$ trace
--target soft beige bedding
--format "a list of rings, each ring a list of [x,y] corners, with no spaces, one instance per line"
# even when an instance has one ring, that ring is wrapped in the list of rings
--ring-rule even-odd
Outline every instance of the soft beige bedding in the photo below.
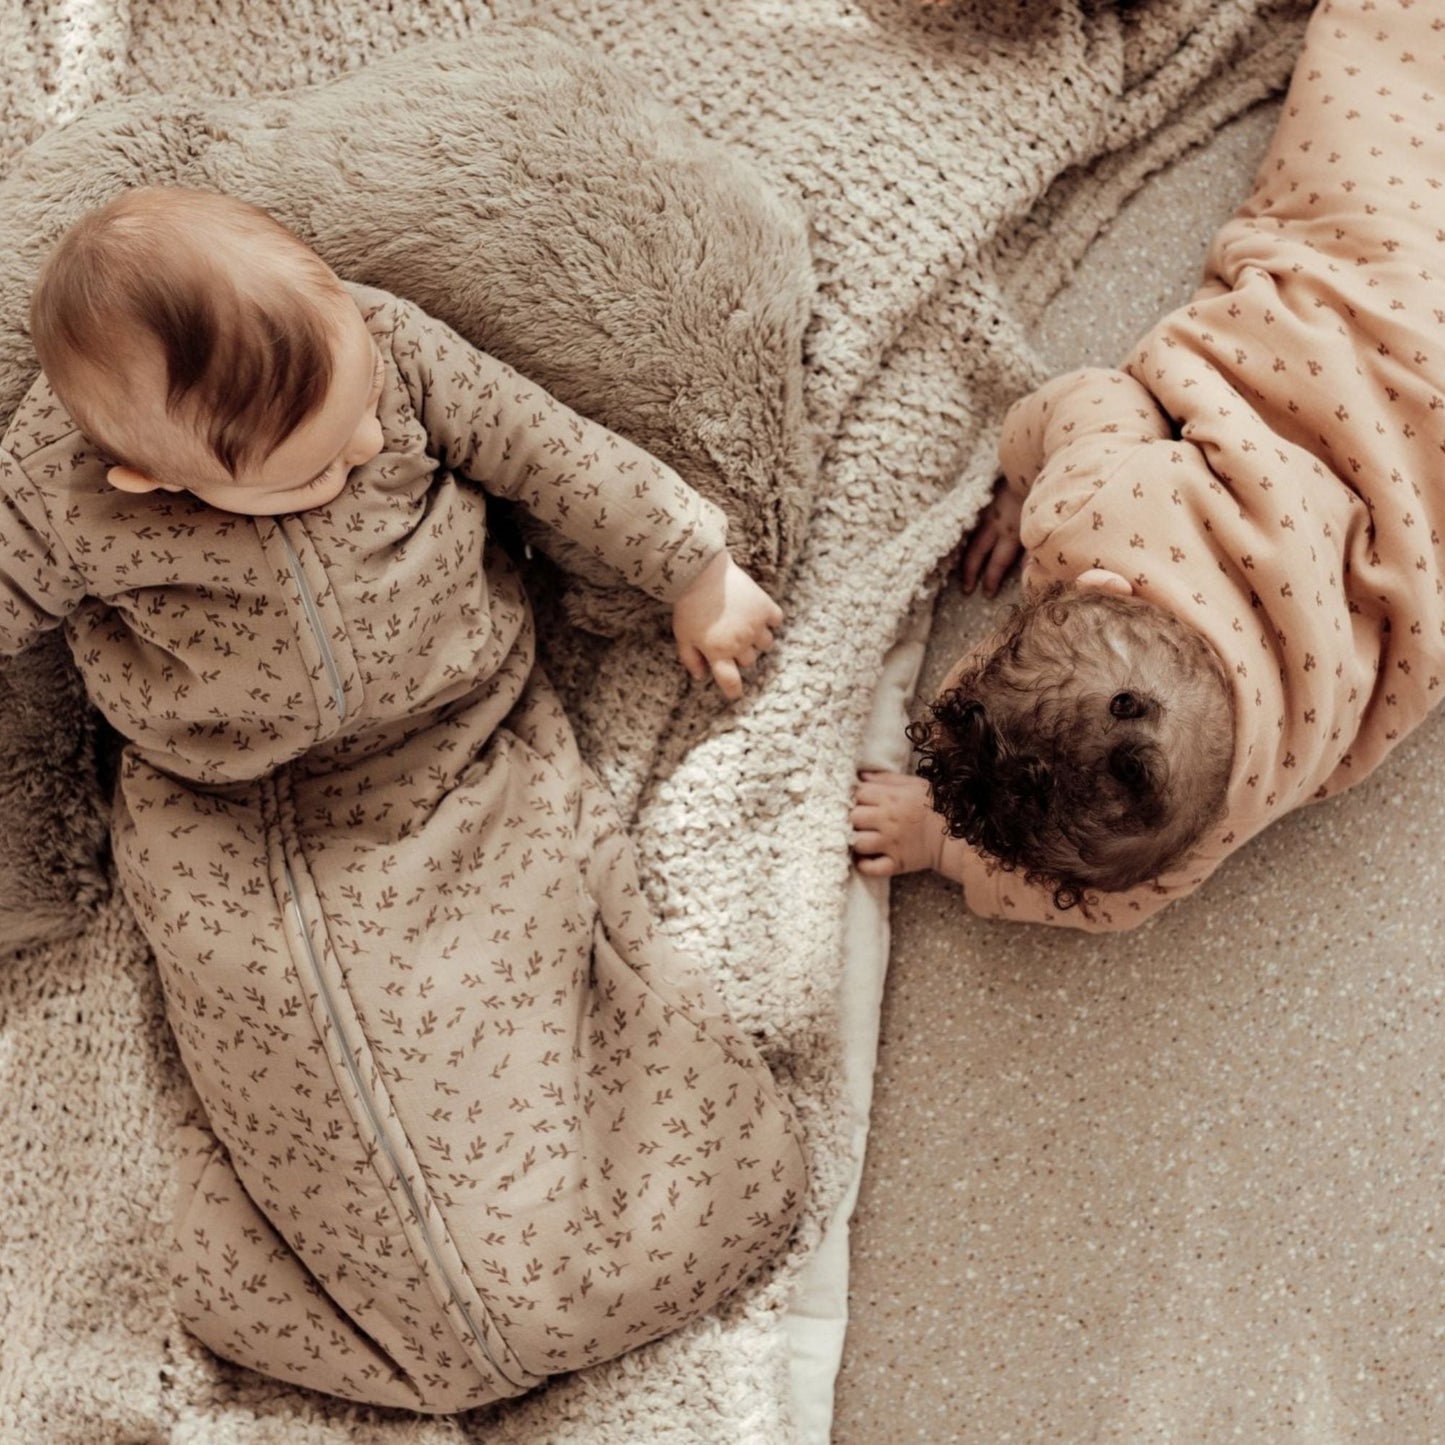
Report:
[[[1075,257],[1146,172],[1286,77],[1302,10],[1261,1],[997,6],[986,0],[928,9],[898,0],[749,0],[709,7],[618,0],[545,6],[547,24],[600,48],[804,203],[820,287],[805,342],[808,416],[818,438],[821,487],[788,591],[789,629],[746,705],[730,713],[662,686],[670,661],[650,642],[558,645],[558,671],[583,743],[633,821],[647,891],[672,936],[700,956],[723,956],[718,979],[738,1021],[755,1033],[809,1128],[815,1186],[797,1249],[777,1276],[681,1334],[496,1413],[437,1421],[352,1409],[223,1369],[176,1328],[167,1304],[161,1234],[179,1084],[153,977],[131,920],[113,899],[79,937],[8,960],[0,972],[0,1214],[5,1218],[0,1423],[18,1439],[228,1441],[781,1441],[790,1438],[788,1301],[855,1180],[858,1119],[849,1100],[838,989],[848,931],[847,802],[884,655],[992,482],[992,436],[1004,405],[1040,373],[1021,336]],[[235,94],[313,82],[423,39],[475,34],[521,8],[400,0],[384,9],[347,0],[286,3],[4,3],[0,11],[0,143],[5,154],[99,98],[185,86]],[[875,911],[871,988],[881,958]]]

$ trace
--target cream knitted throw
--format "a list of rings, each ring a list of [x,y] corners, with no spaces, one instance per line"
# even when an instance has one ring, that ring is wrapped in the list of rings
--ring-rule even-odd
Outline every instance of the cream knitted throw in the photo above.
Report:
[[[1287,78],[1304,12],[1282,0],[966,0],[936,9],[896,0],[562,0],[539,11],[566,37],[596,45],[808,207],[820,289],[808,342],[809,414],[826,446],[818,508],[786,598],[790,625],[760,688],[731,713],[698,696],[673,709],[668,657],[632,641],[561,659],[583,744],[630,812],[651,899],[682,946],[732,963],[723,985],[740,1021],[758,1031],[808,1124],[816,1183],[800,1248],[778,1273],[712,1320],[498,1412],[438,1421],[354,1409],[221,1367],[173,1326],[166,1307],[164,1229],[170,1134],[182,1089],[143,944],[118,899],[79,940],[35,949],[0,968],[0,1300],[0,1440],[22,1442],[593,1442],[780,1442],[788,1439],[786,1346],[779,1313],[846,1181],[834,1001],[847,856],[845,822],[853,762],[879,664],[903,617],[988,493],[993,433],[1006,403],[1038,377],[1026,330],[1079,253],[1145,173]],[[233,95],[318,82],[424,39],[473,34],[530,6],[439,0],[0,0],[0,166],[40,132],[102,98],[182,87]]]

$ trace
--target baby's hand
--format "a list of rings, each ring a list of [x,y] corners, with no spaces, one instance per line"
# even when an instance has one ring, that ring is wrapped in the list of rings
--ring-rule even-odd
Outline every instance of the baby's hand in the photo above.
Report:
[[[1021,497],[1000,478],[991,502],[981,515],[965,550],[962,562],[962,585],[965,593],[971,593],[982,575],[984,596],[992,598],[1022,551],[1020,536]]]
[[[740,697],[743,690],[741,670],[751,666],[760,654],[774,646],[774,630],[783,620],[782,608],[723,550],[674,603],[673,628],[681,663],[697,681],[705,678],[709,669],[721,692],[732,701]]]
[[[946,835],[942,818],[932,809],[928,783],[919,777],[890,772],[862,771],[850,817],[853,850],[859,857],[858,872],[871,876],[885,877],[939,866]]]

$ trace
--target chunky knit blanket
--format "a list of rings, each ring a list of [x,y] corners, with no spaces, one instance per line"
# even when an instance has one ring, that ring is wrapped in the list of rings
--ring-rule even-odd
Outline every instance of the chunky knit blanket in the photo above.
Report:
[[[722,985],[740,1022],[757,1033],[807,1123],[815,1180],[804,1232],[782,1268],[714,1316],[660,1343],[502,1409],[441,1421],[363,1410],[280,1387],[217,1363],[176,1328],[166,1305],[165,1227],[171,1136],[184,1094],[144,946],[122,903],[96,879],[83,932],[9,958],[0,969],[0,1436],[14,1441],[341,1442],[787,1441],[790,1435],[785,1307],[848,1183],[852,1165],[838,1042],[836,991],[848,863],[845,822],[854,764],[883,654],[990,490],[993,436],[1007,402],[1040,378],[1026,336],[1044,302],[1142,177],[1288,77],[1303,10],[1287,0],[963,0],[937,7],[897,0],[558,0],[538,12],[560,35],[595,46],[802,202],[811,220],[818,291],[806,342],[807,414],[823,445],[818,498],[785,596],[788,630],[746,705],[733,710],[659,684],[670,659],[637,640],[553,647],[583,744],[630,814],[650,897],[671,933],[698,957],[727,959]],[[37,136],[103,98],[184,88],[235,96],[320,82],[423,40],[474,35],[529,8],[502,0],[308,0],[0,0],[0,167]],[[10,670],[0,684],[0,722],[76,706],[48,674]],[[0,756],[0,788],[23,794],[27,782]]]

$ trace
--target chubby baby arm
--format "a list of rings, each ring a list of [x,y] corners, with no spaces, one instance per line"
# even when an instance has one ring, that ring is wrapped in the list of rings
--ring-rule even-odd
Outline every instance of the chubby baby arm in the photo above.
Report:
[[[710,672],[720,691],[731,701],[741,697],[743,689],[741,673],[774,645],[774,631],[783,621],[783,611],[770,595],[725,550],[717,554],[673,603],[673,630],[680,662],[693,678],[702,681]]]
[[[1015,402],[1005,418],[999,442],[1000,475],[994,494],[967,541],[961,563],[961,583],[966,594],[981,584],[985,596],[992,598],[1020,558],[1040,540],[1040,523],[1036,520],[1027,545],[1023,536],[1025,503],[1044,470],[1067,456],[1063,475],[1076,478],[1079,487],[1087,490],[1131,442],[1159,440],[1171,436],[1170,425],[1149,393],[1132,376],[1119,371],[1091,368],[1063,374]]]
[[[535,382],[475,347],[412,304],[375,292],[394,318],[391,348],[432,451],[451,470],[474,481],[490,494],[513,501],[569,542],[589,552],[627,582],[660,601],[672,604],[726,545],[727,522],[722,510],[699,495],[670,467],[627,438],[572,410]]]
[[[628,439],[571,410],[539,386],[476,348],[417,308],[394,298],[384,298],[396,313],[394,353],[429,436],[445,463],[494,494],[514,501],[575,544],[585,548],[634,586],[672,607],[679,661],[699,681],[710,673],[730,700],[742,696],[742,672],[774,644],[773,632],[784,616],[775,601],[732,559],[726,547],[727,521],[721,509],[700,495],[670,467]]]
[[[852,845],[860,875],[885,878],[929,868],[960,886],[968,909],[978,917],[1072,928],[1088,932],[1112,932],[1132,929],[1156,914],[1176,893],[1155,883],[1116,894],[1090,894],[1087,905],[1060,910],[1049,886],[1030,884],[1024,876],[995,866],[964,840],[948,836],[942,817],[931,806],[928,783],[919,777],[884,771],[862,771],[849,821],[853,830]]]

